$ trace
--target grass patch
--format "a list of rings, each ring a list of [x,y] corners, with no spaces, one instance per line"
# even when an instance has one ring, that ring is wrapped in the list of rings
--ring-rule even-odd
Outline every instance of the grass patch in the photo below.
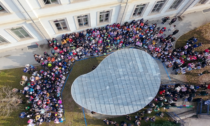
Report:
[[[179,48],[184,46],[188,40],[194,36],[199,39],[198,40],[198,41],[203,43],[204,45],[206,44],[210,44],[209,40],[210,40],[209,34],[210,32],[210,23],[206,24],[195,29],[191,31],[190,31],[187,33],[181,36],[177,41],[175,45],[175,48]]]
[[[7,86],[14,88],[23,89],[23,86],[20,85],[21,77],[23,75],[25,75],[29,77],[29,74],[24,74],[23,72],[23,68],[15,68],[17,69],[12,69],[4,70],[0,71],[0,87]],[[23,111],[24,111],[24,105],[21,104],[20,107],[20,109],[13,112],[12,112],[10,116],[5,118],[6,117],[0,117],[0,125],[3,126],[22,126],[26,125],[27,121],[27,119],[20,119],[19,117],[19,113]],[[23,96],[22,94],[21,96]]]

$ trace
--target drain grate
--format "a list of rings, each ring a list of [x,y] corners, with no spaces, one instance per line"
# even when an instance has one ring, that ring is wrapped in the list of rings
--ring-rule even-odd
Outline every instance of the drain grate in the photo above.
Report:
[[[27,49],[31,49],[38,48],[38,45],[32,45],[27,47],[29,48]]]
[[[204,13],[209,12],[210,12],[210,8],[208,9],[203,10]]]

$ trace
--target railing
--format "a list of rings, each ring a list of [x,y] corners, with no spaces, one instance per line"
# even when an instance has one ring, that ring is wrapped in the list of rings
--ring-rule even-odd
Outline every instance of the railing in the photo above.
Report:
[[[203,103],[202,98],[200,102],[199,100],[197,103],[197,112],[195,113],[200,114],[202,113],[202,101]]]
[[[180,123],[182,125],[180,126],[184,126],[184,122],[185,123],[178,115],[173,112],[166,112],[173,120]]]
[[[202,98],[200,102],[199,100],[197,103],[197,112],[196,113],[200,115],[210,115],[209,111],[209,107],[210,105],[208,103],[207,108],[207,112],[205,113],[203,113],[203,101]]]

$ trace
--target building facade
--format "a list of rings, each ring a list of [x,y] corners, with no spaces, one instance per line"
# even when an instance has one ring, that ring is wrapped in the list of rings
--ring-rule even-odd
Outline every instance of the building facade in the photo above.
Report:
[[[0,0],[0,50],[8,50],[20,47],[46,43],[46,39],[56,38],[60,38],[62,34],[80,31],[88,28],[92,28],[104,26],[108,24],[119,23],[123,23],[127,21],[136,20],[143,18],[148,19],[160,18],[166,16],[179,16],[179,15],[193,12],[198,11],[208,10],[210,7],[210,0]]]

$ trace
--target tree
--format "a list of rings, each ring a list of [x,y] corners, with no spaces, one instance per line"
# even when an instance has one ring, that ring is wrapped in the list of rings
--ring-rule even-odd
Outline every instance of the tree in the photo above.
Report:
[[[3,86],[5,87],[0,88],[0,116],[4,116],[5,117],[9,116],[13,111],[18,109],[20,107],[18,106],[21,100],[20,96],[16,93],[13,93],[11,88],[9,87]]]

